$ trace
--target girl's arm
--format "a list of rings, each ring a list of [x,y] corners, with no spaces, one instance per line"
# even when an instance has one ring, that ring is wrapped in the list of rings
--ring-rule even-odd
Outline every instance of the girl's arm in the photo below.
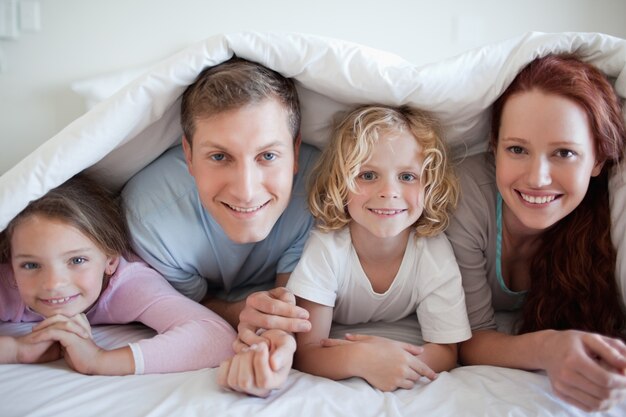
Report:
[[[483,364],[530,370],[545,370],[549,378],[555,394],[564,400],[586,411],[599,410],[606,410],[626,397],[626,345],[619,340],[586,332],[570,330],[566,331],[546,330],[517,335],[510,335],[491,330],[474,332],[473,338],[460,344],[460,357],[462,362],[469,365]]]

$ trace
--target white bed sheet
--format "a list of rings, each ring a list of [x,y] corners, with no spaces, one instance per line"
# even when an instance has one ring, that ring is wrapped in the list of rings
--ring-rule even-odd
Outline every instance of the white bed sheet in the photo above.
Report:
[[[561,416],[626,416],[626,403],[605,413],[588,414],[564,403],[552,394],[547,377],[541,373],[486,366],[461,367],[440,374],[435,382],[420,381],[413,389],[384,393],[373,388],[358,377],[343,381],[333,381],[292,370],[285,387],[264,399],[221,390],[216,383],[216,368],[181,373],[115,377],[82,375],[72,371],[60,360],[48,364],[30,365],[0,365],[0,417],[34,416],[54,416],[144,416],[159,417],[182,416],[236,416],[240,417],[261,416],[355,416],[361,417],[396,416],[435,416],[466,417]],[[94,327],[94,337],[99,345],[110,348],[153,335],[153,331],[141,325],[130,324]],[[394,324],[374,324],[350,329],[354,331],[382,334],[388,336],[409,336],[408,340],[416,341],[415,322],[413,318]],[[0,334],[19,334],[29,331],[31,324],[14,324],[2,323],[0,327]],[[334,329],[334,335],[339,336],[345,328]]]

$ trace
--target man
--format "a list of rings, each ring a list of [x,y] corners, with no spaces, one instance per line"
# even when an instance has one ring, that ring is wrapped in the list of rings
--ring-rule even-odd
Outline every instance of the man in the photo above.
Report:
[[[263,396],[285,380],[295,345],[289,332],[309,330],[308,313],[295,305],[295,298],[283,287],[298,260],[313,222],[306,205],[306,177],[318,155],[315,148],[301,144],[299,102],[293,82],[260,65],[236,57],[224,63],[204,70],[183,94],[181,106],[182,144],[167,151],[128,182],[122,193],[133,245],[138,254],[166,277],[175,288],[187,296],[202,303],[223,317],[239,331],[240,341],[236,349],[264,342],[271,346],[271,369],[264,369],[265,379],[259,391],[241,390]],[[268,333],[265,339],[256,335],[260,329],[280,329]]]

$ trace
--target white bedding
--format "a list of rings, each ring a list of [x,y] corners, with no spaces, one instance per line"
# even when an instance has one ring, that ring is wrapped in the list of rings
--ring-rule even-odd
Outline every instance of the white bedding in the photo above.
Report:
[[[529,34],[430,65],[416,67],[396,56],[342,41],[298,34],[241,33],[214,37],[194,45],[157,65],[64,129],[0,178],[0,230],[31,201],[83,169],[90,168],[101,180],[117,188],[181,137],[178,116],[180,94],[204,67],[227,60],[233,53],[261,63],[297,80],[303,111],[303,140],[322,147],[325,142],[333,113],[355,103],[411,104],[432,111],[443,123],[448,141],[456,156],[485,149],[489,106],[528,61],[551,52],[575,52],[615,79],[616,89],[622,97],[626,96],[626,41],[601,34]],[[586,415],[552,396],[547,378],[543,374],[491,367],[462,367],[441,375],[437,381],[383,395],[359,379],[335,382],[292,371],[286,388],[264,400],[220,391],[214,383],[215,369],[176,374],[117,377],[82,376],[71,371],[60,361],[42,365],[0,365],[0,416],[104,415],[153,416],[188,415],[269,415],[357,415],[361,417],[385,415],[498,416]],[[626,217],[623,213],[626,202],[625,168],[611,179],[614,240],[618,249],[618,280],[624,295],[626,276]],[[101,327],[95,330],[97,341],[107,347],[122,344],[151,334],[149,330],[133,325]],[[0,324],[0,334],[28,331],[29,325]],[[605,415],[626,416],[626,403]],[[392,332],[409,336],[413,334],[400,324]]]
[[[372,388],[364,381],[356,378],[338,382],[313,376],[293,370],[285,387],[265,399],[255,398],[220,390],[215,381],[215,368],[172,374],[113,377],[80,375],[70,370],[62,360],[39,365],[0,365],[0,415],[4,417],[23,416],[149,416],[153,417],[188,416],[272,416],[425,416],[477,417],[538,416],[583,416],[590,415],[562,402],[551,394],[548,380],[544,374],[503,368],[484,366],[461,367],[441,374],[436,381],[418,383],[413,389],[384,393]],[[95,340],[100,346],[113,347],[152,335],[153,331],[140,325],[111,325],[93,329]],[[30,324],[0,324],[0,334],[17,334],[28,331]],[[410,322],[387,327],[383,334],[404,334],[415,325]],[[626,403],[608,412],[594,415],[615,416],[626,416]]]

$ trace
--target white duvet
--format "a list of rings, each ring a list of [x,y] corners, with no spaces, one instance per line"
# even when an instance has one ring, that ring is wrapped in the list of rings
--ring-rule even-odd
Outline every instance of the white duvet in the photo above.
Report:
[[[331,119],[336,112],[356,103],[410,104],[433,112],[444,125],[446,137],[456,156],[485,149],[489,107],[522,67],[536,57],[551,53],[574,52],[615,79],[617,93],[626,98],[626,41],[605,35],[576,33],[552,34],[534,33],[469,52],[438,63],[417,67],[393,55],[337,40],[299,34],[240,33],[209,38],[152,67],[134,81],[65,128],[0,178],[0,230],[31,201],[85,168],[110,185],[119,189],[132,175],[180,140],[179,96],[204,67],[220,63],[234,54],[263,64],[297,80],[303,111],[303,140],[321,147],[326,143]],[[61,361],[43,365],[0,365],[0,416],[95,415],[163,416],[180,415],[268,415],[357,415],[361,417],[385,415],[498,416],[585,415],[554,397],[544,374],[490,367],[463,367],[441,375],[437,381],[393,393],[380,393],[359,379],[335,382],[292,371],[286,388],[266,399],[251,398],[218,390],[214,380],[215,369],[176,374],[118,377],[88,377],[71,372]],[[626,167],[610,179],[614,240],[618,250],[618,279],[623,295],[626,288],[626,256],[623,239],[626,234],[626,185]],[[107,346],[119,345],[151,333],[142,327],[126,325],[96,328],[97,340]],[[28,325],[0,324],[0,334],[27,331]],[[626,415],[626,403],[606,415]]]

